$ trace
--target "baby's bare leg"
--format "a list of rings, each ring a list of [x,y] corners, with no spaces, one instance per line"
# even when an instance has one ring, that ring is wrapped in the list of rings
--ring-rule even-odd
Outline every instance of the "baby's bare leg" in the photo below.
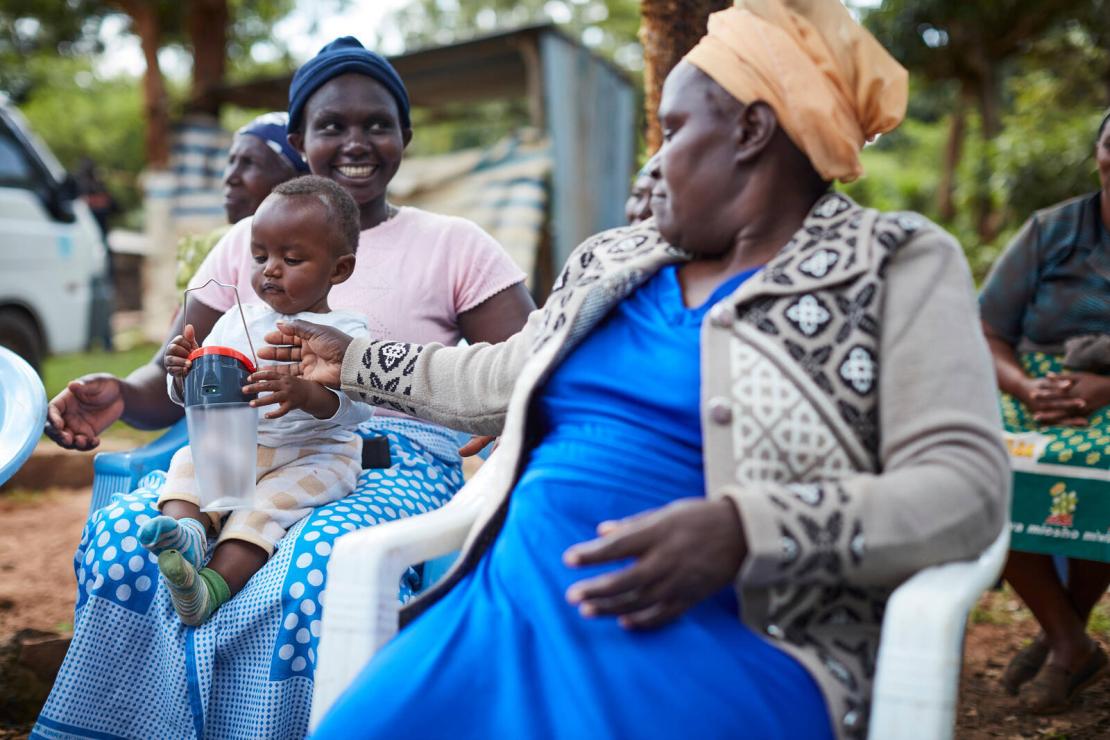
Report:
[[[171,517],[176,520],[180,520],[188,518],[197,520],[207,525],[206,530],[210,535],[213,531],[209,517],[201,512],[200,507],[194,503],[189,501],[174,499],[163,501],[160,507],[162,515]]]
[[[168,550],[176,550],[195,568],[199,568],[208,546],[208,536],[213,530],[214,520],[208,515],[201,512],[198,502],[190,447],[185,446],[176,453],[171,461],[157,506],[163,514],[143,523],[138,533],[139,542],[149,551],[158,556]]]
[[[166,581],[174,607],[183,622],[192,625],[203,624],[215,611],[243,588],[253,574],[262,568],[270,554],[261,547],[242,540],[224,539],[217,546],[207,566],[199,571],[176,550],[170,549],[161,553],[158,560],[159,568]]]
[[[243,540],[233,539],[223,539],[216,547],[212,557],[207,564],[207,568],[215,571],[223,577],[227,584],[231,596],[236,595],[246,584],[251,577],[260,570],[269,558],[269,554],[259,546]]]

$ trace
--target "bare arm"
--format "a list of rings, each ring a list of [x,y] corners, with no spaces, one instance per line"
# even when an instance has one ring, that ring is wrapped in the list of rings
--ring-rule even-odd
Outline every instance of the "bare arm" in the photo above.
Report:
[[[1015,396],[1024,402],[1027,400],[1026,387],[1029,379],[1019,364],[1014,347],[1004,339],[986,322],[981,322],[982,327],[994,364],[999,388],[1004,392]]]
[[[1042,378],[1031,378],[1025,373],[1018,360],[1014,347],[984,320],[982,327],[992,358],[999,388],[1018,399],[1032,411],[1035,419],[1038,423],[1072,425],[1085,425],[1087,421],[1085,414],[1095,410],[1098,406],[1087,407],[1083,398],[1074,396],[1071,391],[1076,381],[1076,376],[1051,374]]]
[[[469,343],[476,344],[484,342],[494,344],[504,341],[521,330],[525,324],[529,315],[536,307],[534,301],[523,283],[518,283],[492,296],[482,303],[466,312],[459,314],[458,321],[461,332]]]
[[[102,433],[116,421],[121,419],[139,429],[157,429],[170,425],[182,416],[182,410],[170,400],[166,391],[164,361],[166,346],[183,331],[183,319],[178,315],[163,345],[149,362],[138,368],[124,379],[105,373],[87,375],[72,381],[49,402],[45,433],[61,447],[86,451],[98,447]],[[194,325],[198,342],[203,341],[221,314],[217,311],[197,302],[190,305],[190,320]]]

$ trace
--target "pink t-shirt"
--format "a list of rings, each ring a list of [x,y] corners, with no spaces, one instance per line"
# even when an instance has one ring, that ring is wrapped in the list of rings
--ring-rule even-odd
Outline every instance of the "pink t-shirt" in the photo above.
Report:
[[[436,342],[454,346],[462,337],[458,325],[458,315],[475,307],[494,295],[526,278],[502,247],[476,224],[461,218],[435,214],[412,207],[403,207],[392,219],[361,233],[354,272],[347,281],[331,288],[328,305],[333,309],[353,311],[367,316],[370,337],[424,344]],[[190,288],[202,285],[210,278],[236,286],[243,303],[260,302],[250,283],[253,262],[250,251],[250,217],[235,224],[210,252],[189,283]],[[234,305],[234,293],[211,285],[189,296],[223,313]],[[395,416],[383,408],[379,413]]]
[[[424,344],[435,342],[454,346],[461,338],[457,315],[472,309],[494,295],[526,278],[502,247],[476,224],[461,218],[440,215],[405,206],[392,219],[361,233],[354,272],[348,280],[332,288],[329,297],[329,307],[359,312],[367,317],[370,337]],[[235,224],[211,251],[189,283],[190,289],[213,279],[237,286],[242,302],[260,302],[250,283],[253,262],[250,251],[250,217]],[[234,305],[233,292],[210,286],[189,296],[223,313]]]

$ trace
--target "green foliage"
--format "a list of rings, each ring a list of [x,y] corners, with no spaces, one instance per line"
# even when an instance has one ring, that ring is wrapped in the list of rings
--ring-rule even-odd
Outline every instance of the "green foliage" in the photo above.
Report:
[[[391,21],[403,34],[406,48],[440,45],[495,31],[554,21],[569,33],[581,39],[583,43],[632,71],[642,69],[642,51],[637,39],[640,22],[639,2],[635,0],[413,0],[392,16]]]
[[[1007,88],[1008,110],[1004,118],[1004,130],[995,143],[995,188],[1010,215],[1021,219],[1035,210],[1098,188],[1094,158],[1095,133],[1108,97],[1099,75],[1110,68],[1110,51],[1095,45],[1085,28],[1076,25],[1049,35],[1039,41],[1023,59],[1018,71],[1009,81]]]
[[[32,78],[24,63],[29,57],[46,52],[69,58],[99,51],[99,43],[96,34],[102,20],[112,10],[101,0],[5,0],[0,7],[0,88],[18,101],[26,95],[32,85]]]
[[[1100,113],[1110,98],[1110,0],[1001,0],[989,3],[966,3],[959,0],[887,0],[864,16],[866,24],[911,72],[911,94],[907,120],[900,128],[864,151],[863,160],[870,176],[844,189],[856,199],[883,209],[916,209],[938,222],[937,195],[952,116],[960,96],[970,106],[960,159],[954,174],[955,217],[941,223],[963,244],[976,277],[980,280],[1020,225],[1036,210],[1095,189],[1093,138]],[[983,201],[993,204],[993,228],[983,228]],[[984,136],[983,115],[995,117],[993,134]]]
[[[111,193],[123,211],[138,208],[141,198],[136,179],[144,164],[143,135],[144,126],[140,92],[134,80],[128,78],[102,79],[94,75],[89,58],[53,58],[41,54],[30,57],[25,65],[30,78],[37,80],[32,92],[20,107],[35,133],[42,138],[67,169],[73,171],[84,156],[96,163]]]
[[[121,3],[108,0],[5,0],[0,6],[0,88],[18,100],[28,94],[37,81],[22,68],[22,62],[28,55],[46,53],[66,58],[86,57],[101,50],[99,35],[102,23],[107,17],[124,15]],[[242,67],[252,69],[251,50],[257,43],[274,47],[277,71],[287,71],[292,65],[288,52],[273,39],[272,27],[293,9],[296,0],[225,0],[230,17],[227,52],[230,74]],[[155,4],[158,15],[162,47],[189,47],[186,23],[190,2],[177,0],[143,0]],[[326,0],[326,10],[337,11],[346,6],[349,0]]]
[[[35,130],[69,170],[84,157],[92,158],[124,214],[121,219],[134,227],[141,199],[137,178],[145,163],[144,137],[145,119],[139,82],[132,78],[102,79],[94,73],[94,55],[102,50],[99,35],[102,23],[108,16],[122,16],[121,4],[107,0],[5,0],[0,6],[0,88],[17,102]],[[273,40],[272,26],[292,10],[295,0],[226,0],[231,20],[228,32],[227,78],[232,81],[285,73],[294,65],[290,54]],[[188,46],[186,22],[189,2],[157,0],[162,46]],[[180,111],[188,94],[180,81],[168,80],[167,87],[172,115]],[[259,44],[269,46],[268,62],[254,62],[251,52]],[[350,0],[326,0],[326,10],[340,11]]]

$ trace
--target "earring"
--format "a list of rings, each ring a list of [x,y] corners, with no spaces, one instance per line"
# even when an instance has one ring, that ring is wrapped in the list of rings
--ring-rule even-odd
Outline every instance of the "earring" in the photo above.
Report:
[[[305,153],[301,153],[301,155],[300,156],[303,162],[307,163],[307,156]]]

